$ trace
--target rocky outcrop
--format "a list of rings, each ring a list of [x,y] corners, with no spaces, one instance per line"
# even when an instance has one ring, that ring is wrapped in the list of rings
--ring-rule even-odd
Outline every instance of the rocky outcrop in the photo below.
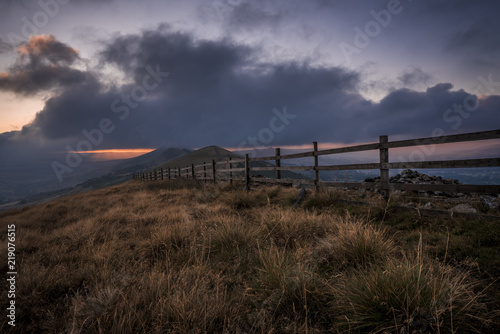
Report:
[[[395,175],[390,178],[391,183],[419,184],[434,184],[438,185],[447,184],[460,184],[459,180],[453,179],[444,179],[440,176],[431,176],[424,174],[422,174],[417,171],[413,171],[409,169],[405,170],[399,174]],[[366,178],[363,182],[380,182],[380,177],[376,177],[374,178]]]

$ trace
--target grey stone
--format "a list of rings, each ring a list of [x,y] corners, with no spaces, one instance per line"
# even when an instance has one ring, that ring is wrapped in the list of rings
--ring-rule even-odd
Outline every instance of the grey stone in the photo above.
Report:
[[[455,206],[449,211],[455,212],[464,213],[477,213],[477,210],[471,206],[467,204],[460,204]]]
[[[427,202],[423,207],[425,209],[435,209],[435,205],[431,202]]]
[[[491,209],[497,209],[499,206],[499,201],[496,197],[488,195],[483,195],[482,197],[481,195],[482,202],[486,205]]]

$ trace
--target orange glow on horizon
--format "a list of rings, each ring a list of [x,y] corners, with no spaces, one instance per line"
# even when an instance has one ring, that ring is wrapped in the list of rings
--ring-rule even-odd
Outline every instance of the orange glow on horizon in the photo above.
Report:
[[[148,153],[155,150],[155,149],[144,148],[140,148],[138,149],[112,149],[102,150],[82,151],[73,151],[70,153],[85,154],[93,154],[112,153],[144,153],[142,154]]]
[[[141,148],[137,149],[114,149],[86,151],[73,151],[70,153],[84,154],[89,156],[91,160],[96,161],[102,161],[117,160],[128,159],[143,155],[151,152],[155,150],[150,148]]]

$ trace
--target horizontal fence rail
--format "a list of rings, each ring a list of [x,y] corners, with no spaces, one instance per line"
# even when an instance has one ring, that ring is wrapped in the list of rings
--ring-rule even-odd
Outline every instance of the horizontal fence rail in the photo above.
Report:
[[[199,165],[193,165],[163,168],[143,173],[134,173],[133,178],[139,180],[166,180],[183,177],[214,182],[221,181],[227,181],[231,184],[235,181],[244,181],[245,189],[249,190],[251,182],[282,183],[291,183],[295,181],[314,184],[318,190],[321,186],[379,190],[386,199],[393,190],[402,190],[457,192],[484,193],[500,193],[500,185],[429,184],[413,184],[393,183],[389,182],[389,170],[396,169],[418,168],[423,169],[496,167],[500,167],[500,158],[447,160],[437,161],[389,162],[389,149],[429,145],[477,141],[483,140],[500,139],[500,130],[489,131],[425,138],[394,141],[389,141],[387,136],[380,136],[378,143],[365,144],[332,149],[318,150],[318,143],[314,142],[312,151],[283,155],[278,147],[274,156],[251,158],[246,154],[244,159],[228,159],[224,161],[217,161],[213,160]],[[320,171],[338,171],[341,170],[380,170],[380,182],[332,182],[320,180]],[[379,162],[373,163],[330,165],[319,166],[318,156],[355,152],[372,151],[379,150]],[[301,180],[282,179],[281,171],[307,171],[308,169],[314,171],[314,180],[301,179]],[[304,166],[281,166],[282,160],[304,158],[313,157],[314,165]],[[271,171],[275,172],[275,178],[264,178],[252,176],[252,172],[260,171]],[[266,162],[274,162],[274,165],[266,166],[251,166],[251,162]]]

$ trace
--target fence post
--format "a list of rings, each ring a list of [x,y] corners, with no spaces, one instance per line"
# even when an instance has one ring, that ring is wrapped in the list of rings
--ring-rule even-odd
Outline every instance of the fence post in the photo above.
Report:
[[[212,160],[212,167],[213,179],[213,183],[216,184],[216,164],[215,160]]]
[[[388,148],[383,148],[383,144],[388,143],[388,136],[384,135],[379,137],[379,143],[381,144],[380,149],[380,182],[381,180],[380,187],[381,193],[384,199],[388,201],[389,195],[389,171],[386,166],[389,162],[389,152]]]
[[[206,164],[207,163],[203,162],[203,171],[204,175],[203,173],[204,177],[203,177],[204,179],[205,184],[206,182],[207,177],[206,168]]]
[[[280,155],[280,148],[276,148],[275,151],[276,158],[275,163],[277,168],[280,167],[281,167],[281,162],[279,157]],[[281,170],[276,169],[276,178],[277,180],[281,179]]]
[[[231,186],[233,185],[232,172],[230,171],[229,174],[229,182]],[[232,158],[230,157],[229,156],[228,164],[228,166],[229,164],[228,169],[231,170],[232,168],[232,164],[231,162]]]
[[[249,154],[245,154],[245,190],[248,191],[250,190],[250,176],[249,159]]]
[[[192,178],[194,181],[195,177],[195,173],[194,164],[191,165]]]
[[[318,145],[317,142],[313,142],[314,152],[313,151],[314,157],[314,163],[315,179],[314,183],[317,191],[319,190],[319,178],[318,161],[318,157],[317,153],[318,149]]]
[[[179,166],[177,169],[178,174],[178,178],[181,178],[181,169]]]

